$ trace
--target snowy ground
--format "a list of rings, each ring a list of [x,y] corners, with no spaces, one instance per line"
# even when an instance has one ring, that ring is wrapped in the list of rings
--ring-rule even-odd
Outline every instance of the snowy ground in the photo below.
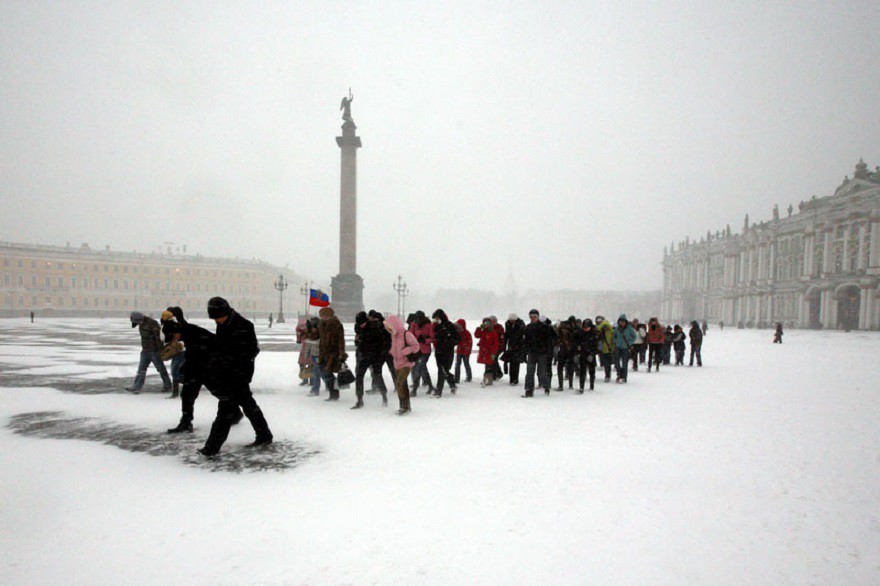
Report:
[[[291,323],[257,330],[265,350],[259,357],[254,388],[280,446],[275,457],[286,465],[236,469],[201,466],[192,453],[206,435],[217,401],[204,391],[196,405],[195,434],[172,440],[161,432],[177,422],[179,405],[156,392],[132,396],[120,390],[131,381],[137,361],[137,333],[123,320],[0,321],[0,584],[239,584],[880,584],[880,335],[790,331],[783,346],[772,345],[770,331],[710,331],[704,345],[704,368],[665,368],[658,374],[634,373],[626,386],[598,384],[597,391],[579,396],[568,391],[524,400],[518,387],[462,384],[458,396],[434,400],[417,397],[410,416],[395,417],[396,396],[384,410],[377,395],[367,395],[367,408],[352,412],[353,388],[336,404],[309,397],[297,385]],[[224,450],[233,461],[253,436],[246,421],[234,429]],[[147,380],[158,391],[157,376]]]

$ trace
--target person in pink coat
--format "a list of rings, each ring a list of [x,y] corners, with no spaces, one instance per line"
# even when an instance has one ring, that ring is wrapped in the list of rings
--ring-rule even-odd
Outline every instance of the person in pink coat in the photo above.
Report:
[[[495,330],[491,319],[485,318],[480,327],[475,330],[474,335],[479,341],[478,363],[485,366],[484,376],[481,385],[483,387],[492,385],[494,380],[494,366],[500,347],[498,336]]]
[[[420,351],[419,344],[414,335],[408,331],[400,317],[396,315],[391,315],[384,320],[385,327],[391,335],[391,345],[389,352],[393,360],[396,372],[395,385],[398,395],[400,406],[397,412],[398,415],[403,415],[411,411],[410,400],[410,395],[407,382],[413,363],[409,357],[419,355]]]

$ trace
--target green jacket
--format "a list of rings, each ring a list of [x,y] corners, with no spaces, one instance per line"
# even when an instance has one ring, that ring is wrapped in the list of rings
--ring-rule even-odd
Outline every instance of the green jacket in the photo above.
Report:
[[[597,326],[599,343],[599,353],[602,354],[613,353],[613,326],[606,320]]]

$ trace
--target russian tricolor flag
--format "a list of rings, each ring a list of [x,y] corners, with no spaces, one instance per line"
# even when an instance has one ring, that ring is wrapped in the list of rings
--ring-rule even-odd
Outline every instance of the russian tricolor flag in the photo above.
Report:
[[[310,289],[310,296],[309,303],[311,306],[322,307],[326,307],[330,305],[329,296],[325,293],[320,290]]]

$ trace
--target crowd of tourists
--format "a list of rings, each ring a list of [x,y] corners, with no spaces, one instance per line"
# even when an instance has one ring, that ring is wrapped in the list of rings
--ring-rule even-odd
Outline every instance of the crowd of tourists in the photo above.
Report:
[[[388,368],[399,400],[398,415],[404,415],[411,410],[410,398],[418,396],[421,388],[428,397],[441,398],[447,385],[451,395],[455,394],[461,381],[472,382],[473,345],[477,343],[476,364],[482,366],[481,387],[491,386],[507,376],[509,385],[519,386],[522,368],[525,364],[523,398],[533,398],[536,388],[550,396],[555,369],[556,382],[555,391],[574,389],[577,378],[577,393],[595,389],[597,366],[606,384],[612,380],[612,369],[617,384],[626,384],[631,363],[633,370],[659,371],[661,365],[684,365],[686,347],[690,346],[689,366],[702,366],[701,345],[709,326],[693,321],[687,334],[679,324],[663,326],[655,316],[644,323],[621,314],[614,323],[600,315],[593,319],[572,317],[555,324],[534,309],[528,313],[528,324],[512,312],[502,325],[495,316],[487,316],[471,333],[464,318],[452,322],[444,310],[438,309],[429,317],[422,311],[413,312],[404,321],[396,315],[385,316],[374,310],[358,313],[354,323],[355,368],[353,373],[348,369],[343,326],[331,307],[321,308],[318,316],[300,322],[297,327],[301,385],[310,387],[309,395],[319,396],[322,383],[327,389],[327,401],[339,400],[339,386],[354,382],[356,399],[353,409],[364,407],[365,373],[371,372],[371,392],[380,394],[383,407],[389,403],[382,369]],[[436,366],[436,385],[427,366],[433,353]]]
[[[687,341],[690,346],[689,366],[702,366],[701,347],[708,325],[691,322],[687,335],[679,324],[663,326],[654,316],[646,324],[621,314],[614,323],[604,317],[578,319],[573,316],[554,324],[537,310],[530,310],[527,323],[511,312],[503,325],[493,316],[485,317],[471,333],[464,318],[452,322],[444,310],[438,309],[429,317],[421,310],[409,315],[405,322],[397,315],[385,316],[374,310],[357,314],[354,326],[354,372],[349,369],[344,327],[331,307],[325,307],[314,317],[296,325],[301,384],[309,387],[309,395],[318,396],[323,383],[329,401],[339,401],[341,388],[354,383],[356,399],[352,409],[363,408],[365,394],[379,393],[383,406],[389,405],[383,371],[388,368],[399,401],[398,416],[411,412],[411,398],[417,397],[421,388],[426,396],[441,399],[446,389],[454,396],[460,384],[474,379],[471,361],[477,344],[476,363],[482,367],[480,387],[492,386],[507,377],[509,385],[518,387],[523,368],[524,399],[533,397],[536,389],[550,396],[555,372],[557,392],[576,388],[578,393],[594,390],[598,372],[608,384],[615,372],[615,383],[626,384],[630,367],[659,371],[661,365],[684,364]],[[187,321],[180,307],[169,307],[158,322],[139,312],[130,313],[131,326],[139,328],[142,350],[138,370],[129,392],[139,393],[145,382],[147,368],[153,363],[162,378],[164,390],[182,403],[180,423],[166,431],[173,434],[193,431],[194,404],[203,386],[219,399],[217,413],[204,447],[198,451],[208,458],[218,453],[233,426],[246,417],[256,433],[253,447],[271,444],[274,440],[265,417],[250,389],[256,358],[260,351],[253,323],[234,310],[225,299],[216,296],[208,301],[207,314],[216,324],[215,333]],[[428,365],[433,354],[437,377],[433,381]],[[371,373],[371,389],[365,392],[365,374]],[[166,370],[165,361],[170,361],[171,374]]]

